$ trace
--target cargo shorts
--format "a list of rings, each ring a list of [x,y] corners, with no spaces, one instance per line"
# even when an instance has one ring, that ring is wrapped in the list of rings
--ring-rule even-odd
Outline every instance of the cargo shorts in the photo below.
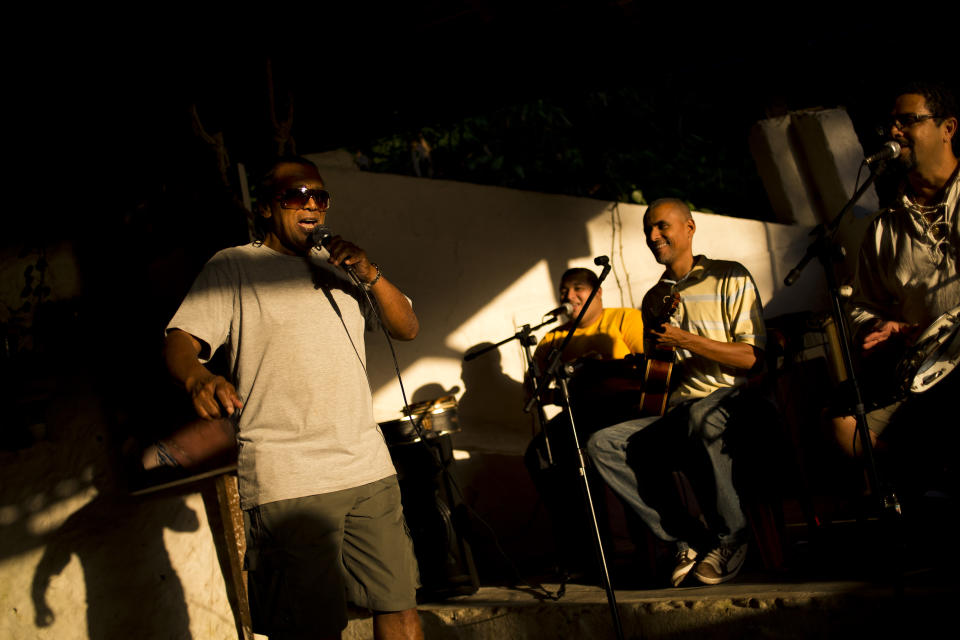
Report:
[[[358,487],[329,493],[261,504],[244,512],[247,547],[245,561],[253,629],[257,633],[289,638],[337,635],[347,624],[347,602],[378,612],[401,611],[415,607],[419,575],[411,539],[403,516],[400,492],[396,476],[390,477]]]

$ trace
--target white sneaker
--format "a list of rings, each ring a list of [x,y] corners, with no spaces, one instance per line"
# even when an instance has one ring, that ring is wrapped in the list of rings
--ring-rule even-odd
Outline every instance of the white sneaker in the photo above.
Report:
[[[723,583],[732,579],[737,575],[744,562],[747,550],[747,543],[732,546],[720,545],[708,553],[702,561],[698,563],[694,572],[695,577],[701,582],[710,585]]]
[[[698,553],[696,550],[690,547],[679,548],[676,554],[676,564],[671,577],[671,582],[672,586],[676,587],[680,585],[696,564]]]

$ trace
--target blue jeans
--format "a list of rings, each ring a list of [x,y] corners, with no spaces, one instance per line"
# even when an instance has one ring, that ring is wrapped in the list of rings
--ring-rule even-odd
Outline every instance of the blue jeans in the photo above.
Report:
[[[733,480],[733,461],[723,439],[733,409],[740,407],[744,400],[742,387],[719,390],[704,398],[678,404],[663,417],[655,416],[628,421],[598,431],[588,440],[587,453],[605,481],[639,516],[656,536],[664,541],[701,546],[716,544],[733,545],[744,541],[747,524]],[[695,491],[709,528],[705,530],[701,524],[687,513],[677,496],[672,471],[683,469]]]

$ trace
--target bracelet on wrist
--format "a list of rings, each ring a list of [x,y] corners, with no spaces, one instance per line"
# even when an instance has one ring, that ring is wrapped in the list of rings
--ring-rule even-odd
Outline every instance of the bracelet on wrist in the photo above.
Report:
[[[364,289],[369,291],[380,280],[382,276],[382,272],[380,267],[377,263],[371,262],[371,266],[373,266],[376,270],[376,274],[374,278],[370,281],[363,284]]]

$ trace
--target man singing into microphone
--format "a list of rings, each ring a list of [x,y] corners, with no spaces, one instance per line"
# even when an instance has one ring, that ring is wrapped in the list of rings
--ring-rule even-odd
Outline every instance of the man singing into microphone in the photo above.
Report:
[[[374,417],[365,361],[364,330],[376,326],[376,318],[363,293],[346,271],[350,271],[375,301],[386,329],[395,339],[413,340],[420,328],[410,303],[359,247],[335,235],[321,251],[313,248],[312,233],[324,222],[331,199],[314,164],[302,158],[284,158],[265,175],[258,189],[257,222],[261,240],[217,253],[204,268],[167,328],[165,358],[172,376],[183,385],[202,419],[231,415],[237,428],[239,490],[246,528],[250,599],[255,631],[271,638],[338,638],[346,623],[346,600],[373,610],[375,638],[423,638],[415,605],[417,566],[403,517],[395,471]],[[203,364],[221,344],[228,344],[233,381],[212,374]]]
[[[958,123],[956,100],[944,86],[926,83],[915,83],[900,89],[884,128],[886,135],[901,146],[899,157],[890,162],[904,173],[894,205],[881,211],[866,234],[860,251],[853,301],[851,332],[854,344],[865,357],[863,392],[875,408],[867,414],[868,435],[880,451],[895,443],[896,456],[917,462],[914,472],[900,473],[900,480],[914,483],[925,481],[920,476],[938,472],[930,456],[946,454],[945,466],[955,464],[955,450],[944,441],[954,437],[956,419],[945,416],[960,390],[960,375],[954,371],[931,389],[902,403],[891,397],[898,382],[891,366],[884,367],[876,361],[895,361],[920,333],[937,318],[960,304],[960,270],[957,263],[960,252],[960,183],[955,142]],[[863,451],[853,416],[835,417],[833,426],[838,445],[851,457]]]
[[[574,319],[580,314],[593,290],[598,290],[561,357],[563,363],[587,359],[594,361],[610,361],[643,352],[643,323],[639,310],[624,308],[604,308],[598,276],[588,268],[571,268],[562,275],[559,288],[560,302],[570,310],[560,318],[563,324],[546,334],[537,347],[533,356],[538,372],[542,374],[553,349],[562,343]],[[543,431],[528,446],[525,456],[525,464],[551,518],[560,556],[561,569],[569,571],[593,566],[593,544],[588,519],[579,507],[581,491],[577,474],[578,463],[566,414],[562,413],[548,423],[544,429],[548,437],[554,464],[550,465]],[[616,398],[604,392],[604,381],[585,370],[570,382],[574,395],[574,414],[582,447],[587,436],[596,429],[624,420],[629,407],[618,404]],[[547,392],[545,397],[560,404],[557,392]]]

